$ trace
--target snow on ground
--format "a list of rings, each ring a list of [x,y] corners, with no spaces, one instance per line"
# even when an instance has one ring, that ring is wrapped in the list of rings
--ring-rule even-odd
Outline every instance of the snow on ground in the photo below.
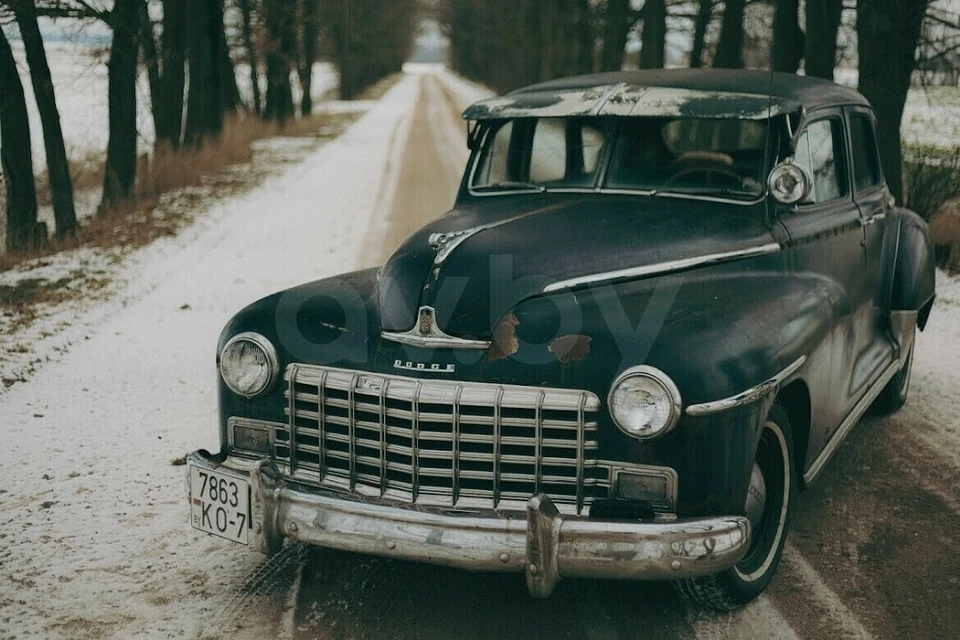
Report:
[[[107,64],[109,56],[109,46],[66,42],[48,42],[46,47],[68,159],[73,162],[103,157],[106,151],[108,136],[108,83]],[[34,165],[38,172],[46,169],[41,125],[22,42],[11,42],[26,97],[29,114]],[[149,87],[145,71],[141,70],[137,85],[137,113],[138,147],[142,153],[152,149],[154,133],[150,104]],[[329,96],[339,85],[339,77],[333,63],[319,62],[314,64],[311,94],[316,103]],[[252,104],[252,91],[248,65],[242,63],[235,66],[238,88],[245,103]],[[301,90],[296,73],[291,73],[295,102],[299,105]],[[261,95],[265,97],[266,85],[265,78],[261,77]]]
[[[67,155],[72,162],[105,156],[108,137],[108,114],[107,63],[110,48],[102,45],[78,44],[66,42],[52,42],[45,45],[58,107]],[[11,42],[25,93],[29,115],[34,166],[38,172],[46,169],[42,129],[22,42]],[[146,74],[141,72],[137,85],[137,114],[138,146],[146,151],[152,144],[154,134],[149,105],[149,90]]]
[[[0,424],[6,441],[0,459],[6,477],[0,488],[0,627],[4,635],[73,638],[196,635],[263,556],[190,529],[187,517],[182,466],[173,466],[170,461],[197,447],[217,448],[214,346],[221,327],[240,307],[275,290],[356,267],[365,259],[366,237],[378,230],[379,191],[370,188],[388,168],[391,144],[404,144],[393,135],[412,109],[417,93],[417,80],[407,76],[345,134],[251,194],[217,204],[199,223],[174,240],[157,243],[125,259],[131,288],[93,312],[82,314],[62,330],[76,341],[67,354],[55,355],[58,365],[41,367],[28,384],[15,385],[0,396]]]
[[[960,471],[960,418],[957,411],[960,406],[960,279],[937,270],[937,297],[926,329],[917,336],[910,400],[897,418],[915,425],[924,425],[914,433],[933,451],[940,452]]]

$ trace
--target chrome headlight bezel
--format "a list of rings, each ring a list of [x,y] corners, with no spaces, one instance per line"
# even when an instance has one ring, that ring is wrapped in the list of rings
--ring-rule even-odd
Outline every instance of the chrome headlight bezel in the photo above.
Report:
[[[258,333],[252,332],[242,332],[232,337],[226,342],[218,355],[218,368],[221,378],[229,389],[235,394],[248,399],[261,395],[271,388],[279,376],[279,361],[275,347],[267,338]],[[251,344],[262,351],[269,367],[269,374],[264,384],[254,391],[245,391],[236,387],[234,383],[224,370],[224,355],[231,348],[241,342],[246,342]]]
[[[671,378],[657,368],[646,365],[640,365],[626,370],[619,375],[610,387],[607,398],[607,408],[611,419],[621,431],[630,437],[639,440],[648,440],[660,437],[668,433],[676,426],[682,411],[682,402],[679,390]],[[670,407],[670,416],[662,427],[650,433],[639,433],[626,428],[617,417],[614,408],[613,398],[615,393],[620,386],[632,378],[644,378],[653,382],[663,393]]]

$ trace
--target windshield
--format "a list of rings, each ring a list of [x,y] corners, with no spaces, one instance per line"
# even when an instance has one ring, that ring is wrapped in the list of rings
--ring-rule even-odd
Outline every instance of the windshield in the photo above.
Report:
[[[610,191],[640,191],[658,195],[709,196],[752,200],[762,195],[766,169],[764,165],[767,124],[764,120],[653,117],[577,117],[573,118],[520,118],[499,123],[487,134],[470,183],[471,190],[477,193],[595,189]]]

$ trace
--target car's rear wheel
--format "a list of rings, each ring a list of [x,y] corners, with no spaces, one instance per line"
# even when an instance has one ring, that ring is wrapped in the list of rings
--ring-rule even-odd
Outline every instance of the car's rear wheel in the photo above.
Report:
[[[744,511],[751,524],[751,542],[749,550],[742,560],[733,567],[721,573],[703,577],[676,581],[675,586],[681,596],[702,606],[725,611],[737,609],[760,595],[772,579],[779,565],[788,531],[795,487],[794,477],[792,434],[787,414],[778,403],[769,412],[759,442]]]
[[[871,413],[878,415],[889,415],[900,409],[906,402],[908,395],[911,377],[914,351],[915,346],[911,345],[903,364],[898,372],[892,377],[871,406]]]

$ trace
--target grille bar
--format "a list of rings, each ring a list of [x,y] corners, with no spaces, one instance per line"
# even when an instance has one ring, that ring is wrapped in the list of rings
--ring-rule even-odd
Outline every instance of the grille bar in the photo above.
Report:
[[[409,378],[293,363],[285,371],[285,390],[289,432],[280,436],[274,455],[299,480],[332,485],[365,495],[400,496],[413,503],[459,505],[465,500],[472,505],[484,500],[493,508],[547,491],[555,502],[580,512],[597,499],[609,497],[611,481],[609,468],[597,462],[597,414],[601,401],[592,393],[576,390]]]

